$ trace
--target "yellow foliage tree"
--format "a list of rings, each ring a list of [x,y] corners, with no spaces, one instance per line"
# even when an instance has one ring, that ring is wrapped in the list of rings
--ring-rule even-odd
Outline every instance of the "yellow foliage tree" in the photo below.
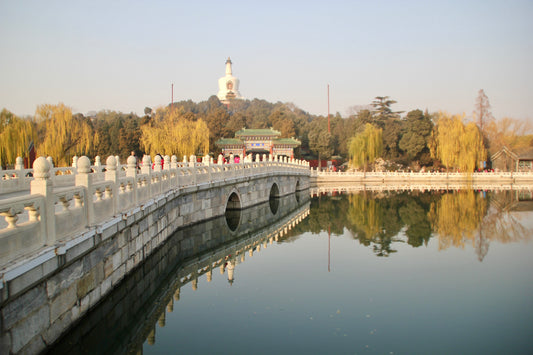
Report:
[[[4,108],[0,113],[0,164],[14,164],[17,157],[27,157],[28,152],[28,148],[35,136],[33,123],[30,120],[22,119],[13,114]]]
[[[209,152],[209,130],[206,124],[203,120],[199,119],[195,121],[185,118],[181,110],[165,107],[157,109],[150,122],[141,127],[141,144],[145,151],[152,156],[156,154],[184,156],[188,156],[194,154],[205,154]]]
[[[38,106],[36,112],[36,116],[38,140],[36,146],[38,155],[51,156],[54,162],[57,166],[66,166],[70,164],[70,159],[75,155],[83,155],[91,153],[96,142],[92,126],[83,118],[75,118],[73,117],[71,108],[61,103],[54,105],[46,104]]]
[[[372,124],[367,123],[363,132],[356,135],[350,140],[349,147],[350,163],[356,167],[363,167],[365,172],[366,171],[368,164],[371,163],[380,156],[383,150],[383,146],[382,129],[374,127]]]
[[[432,203],[428,217],[434,231],[438,233],[439,243],[439,250],[446,249],[451,246],[464,248],[465,241],[470,241],[474,244],[474,238],[481,223],[487,211],[487,200],[478,194],[473,190],[467,190],[454,193],[444,194],[438,202]]]
[[[531,134],[533,130],[533,126],[529,121],[515,119],[507,117],[505,117],[499,120],[491,120],[486,126],[485,130],[489,143],[489,150],[491,154],[494,154],[505,146],[516,152],[529,148],[533,138]]]
[[[382,214],[375,198],[368,198],[362,194],[351,194],[349,197],[349,208],[347,213],[347,217],[353,225],[358,226],[364,234],[360,236],[360,240],[372,241],[380,232],[382,228]]]
[[[486,150],[484,146],[482,134],[476,124],[472,122],[466,125],[463,123],[464,115],[457,115],[451,116],[440,111],[437,115],[437,121],[433,131],[430,143],[431,154],[433,158],[439,159],[447,168],[456,168],[464,172],[473,172],[478,163],[486,159]]]

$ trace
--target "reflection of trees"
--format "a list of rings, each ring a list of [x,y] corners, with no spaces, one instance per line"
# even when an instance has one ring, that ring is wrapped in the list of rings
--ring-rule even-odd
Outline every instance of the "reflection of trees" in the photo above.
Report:
[[[332,196],[328,197],[324,196],[312,199],[309,218],[305,219],[307,223],[300,226],[300,228],[305,228],[314,233],[319,233],[322,231],[328,231],[328,228],[333,234],[342,235],[344,227],[346,223],[347,195],[339,195],[337,196]]]
[[[525,227],[521,222],[514,211],[519,210],[521,204],[527,204],[532,202],[518,202],[517,191],[510,191],[504,191],[492,192],[490,195],[490,207],[475,237],[474,241],[477,255],[479,260],[482,261],[488,251],[489,241],[496,241],[500,243],[505,243],[516,242],[526,240],[533,234],[533,231]]]
[[[465,242],[470,239],[480,262],[482,261],[488,252],[490,241],[496,241],[502,243],[516,242],[528,239],[533,232],[524,226],[513,211],[518,206],[517,191],[496,191],[488,193],[489,198],[485,198],[485,193],[477,193],[471,190],[450,194],[446,194],[436,203],[432,204],[429,215],[434,231],[439,234],[439,249],[445,249],[451,246],[464,247]]]
[[[415,247],[427,244],[431,236],[431,228],[427,217],[430,203],[437,195],[414,192],[390,193],[366,191],[360,194],[340,194],[336,196],[313,198],[311,204],[310,216],[296,228],[299,232],[309,231],[316,233],[330,229],[333,235],[342,235],[345,226],[361,244],[372,248],[377,256],[387,256],[396,251],[392,246],[394,242],[403,242],[399,237],[400,231],[404,228],[408,244]]]
[[[362,194],[354,194],[349,196],[349,205],[347,213],[347,218],[350,225],[348,228],[353,232],[360,243],[366,246],[372,246],[375,254],[378,256],[387,256],[397,251],[391,248],[393,242],[400,241],[397,236],[402,227],[398,212],[398,198],[378,196],[374,193],[366,192]]]
[[[413,198],[407,202],[404,206],[400,207],[399,212],[401,219],[407,228],[405,232],[408,239],[408,244],[414,247],[418,247],[424,244],[427,245],[431,236],[431,225],[428,219],[428,214],[426,209],[425,209]]]
[[[451,246],[463,248],[466,240],[472,240],[474,243],[474,238],[480,224],[487,211],[487,200],[481,195],[470,190],[444,194],[438,202],[432,204],[429,214],[429,218],[434,230],[439,235],[439,250],[446,249]]]
[[[307,231],[314,233],[331,230],[332,235],[342,235],[346,227],[361,244],[372,248],[376,256],[386,256],[395,252],[394,243],[405,242],[413,247],[427,245],[434,232],[438,235],[439,250],[443,250],[453,246],[462,248],[466,243],[471,242],[480,262],[486,256],[491,241],[506,243],[525,240],[533,235],[533,231],[523,226],[520,219],[514,211],[519,210],[533,210],[533,200],[527,206],[524,201],[518,201],[518,191],[491,192],[487,193],[467,190],[442,194],[438,192],[426,193],[416,191],[406,192],[378,192],[366,191],[356,194],[341,194],[333,196],[323,196],[312,199],[309,218],[296,227],[297,234]]]

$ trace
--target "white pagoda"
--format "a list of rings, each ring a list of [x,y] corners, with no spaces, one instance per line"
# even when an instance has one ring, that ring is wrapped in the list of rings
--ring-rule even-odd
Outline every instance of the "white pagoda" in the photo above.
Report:
[[[219,91],[217,95],[218,98],[222,103],[227,104],[233,99],[243,99],[239,91],[239,79],[238,79],[232,75],[232,63],[229,57],[226,61],[226,69],[225,76],[220,78],[218,81],[219,87]]]

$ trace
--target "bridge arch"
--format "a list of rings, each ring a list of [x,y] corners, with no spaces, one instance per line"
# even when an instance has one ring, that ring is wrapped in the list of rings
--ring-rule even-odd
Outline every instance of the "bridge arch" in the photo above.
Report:
[[[296,182],[295,191],[294,195],[296,200],[298,204],[299,203],[301,198],[301,193],[300,182],[298,179]]]
[[[275,183],[273,183],[270,189],[269,198],[270,211],[275,216],[279,208],[279,204],[280,194],[278,185]]]
[[[238,210],[242,208],[242,204],[240,196],[237,190],[233,189],[229,195],[226,201],[226,211],[229,210]]]
[[[226,222],[228,227],[232,232],[236,231],[240,223],[241,215],[241,206],[242,206],[240,197],[236,189],[231,191],[231,192],[226,202],[225,213]]]
[[[274,197],[280,197],[280,193],[279,189],[278,184],[274,182],[271,187],[270,190],[269,195],[269,199],[273,198]]]

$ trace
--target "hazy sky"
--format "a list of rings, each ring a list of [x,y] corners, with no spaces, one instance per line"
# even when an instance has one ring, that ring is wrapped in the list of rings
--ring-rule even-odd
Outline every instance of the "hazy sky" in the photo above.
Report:
[[[156,107],[170,103],[172,82],[175,101],[190,99],[198,103],[218,93],[217,79],[224,75],[226,58],[230,56],[233,62],[233,75],[240,79],[240,92],[246,98],[290,102],[313,114],[327,114],[327,85],[330,85],[331,113],[339,112],[344,116],[350,106],[369,104],[375,96],[389,96],[399,102],[392,108],[407,111],[417,108],[471,114],[479,89],[485,89],[495,118],[510,117],[533,120],[530,107],[533,103],[533,1],[467,1],[309,1],[219,1],[48,1],[0,0],[0,106],[20,115],[33,114],[38,104],[63,102],[78,112],[106,109],[142,114],[145,106]]]

